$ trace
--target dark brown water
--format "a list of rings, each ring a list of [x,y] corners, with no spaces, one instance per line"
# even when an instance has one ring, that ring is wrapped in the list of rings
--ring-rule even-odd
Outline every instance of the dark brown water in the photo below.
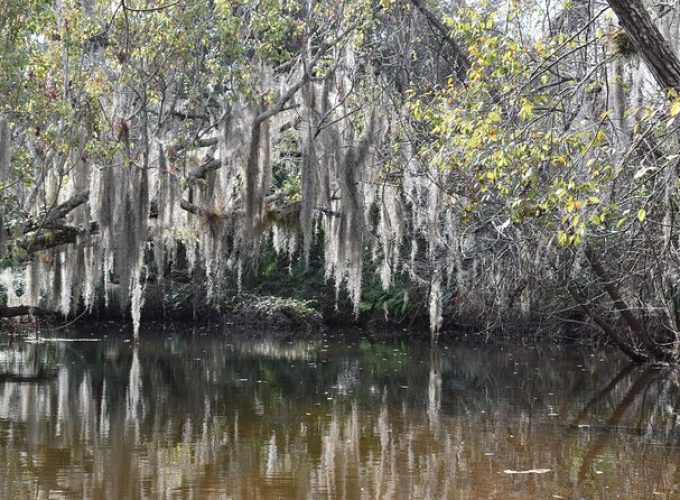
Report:
[[[24,343],[0,336],[0,492],[1,498],[331,498],[336,499],[423,498],[680,498],[680,380],[676,373],[630,367],[614,354],[558,350],[479,348],[464,346],[431,349],[426,344],[346,339],[339,334],[315,340],[280,340],[185,333],[145,334],[138,348],[111,334],[96,341]],[[91,338],[89,330],[77,335]]]

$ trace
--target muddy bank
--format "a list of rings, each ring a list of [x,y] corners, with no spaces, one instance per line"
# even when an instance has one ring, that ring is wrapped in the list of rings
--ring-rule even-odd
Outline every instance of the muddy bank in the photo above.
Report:
[[[178,327],[214,333],[227,329],[237,334],[250,335],[254,333],[290,337],[329,333],[381,339],[398,337],[428,341],[432,339],[427,316],[423,314],[397,320],[380,314],[364,313],[356,317],[350,312],[335,308],[333,304],[325,304],[282,297],[243,294],[217,306],[187,301],[179,307],[157,302],[145,305],[142,316],[142,331]],[[549,322],[541,318],[525,318],[515,317],[490,323],[483,318],[446,315],[437,341],[443,343],[457,342],[490,343],[513,345],[532,345],[549,343],[568,344],[603,345],[606,341],[600,332],[577,317],[551,318]],[[2,319],[2,330],[26,333],[64,330],[74,326],[111,329],[126,335],[131,331],[131,320],[127,311],[116,307],[106,308],[101,304],[89,312],[81,310],[76,316],[64,317],[59,314],[42,310],[33,310],[31,314]]]

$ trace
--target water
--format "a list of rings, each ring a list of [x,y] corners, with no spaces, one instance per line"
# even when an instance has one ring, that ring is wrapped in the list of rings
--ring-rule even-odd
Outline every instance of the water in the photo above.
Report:
[[[337,335],[299,340],[243,335],[144,332],[138,348],[114,332],[96,339],[89,330],[76,334],[91,341],[24,343],[0,336],[0,491],[3,498],[348,498],[542,498],[680,498],[679,378],[676,372],[631,367],[614,353],[461,346],[430,348],[426,344],[404,341],[374,341]]]

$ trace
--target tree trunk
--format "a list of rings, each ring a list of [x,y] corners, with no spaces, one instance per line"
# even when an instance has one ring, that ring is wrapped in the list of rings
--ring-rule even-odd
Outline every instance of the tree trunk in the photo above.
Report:
[[[625,338],[617,331],[617,328],[604,318],[598,314],[589,306],[588,302],[574,286],[567,286],[569,292],[579,305],[579,306],[606,334],[622,352],[635,362],[644,362],[649,360],[648,356],[640,352],[627,342]]]
[[[618,289],[607,273],[596,254],[591,247],[586,246],[585,251],[586,258],[595,274],[599,279],[604,289],[612,301],[615,309],[620,315],[633,333],[645,348],[656,360],[668,362],[673,361],[672,353],[666,350],[656,343],[647,330],[644,324],[637,318],[623,298]]]
[[[658,84],[664,89],[673,89],[680,92],[680,62],[670,46],[664,38],[660,31],[654,24],[649,14],[645,8],[642,0],[607,0],[610,6],[616,14],[622,27],[630,38],[633,44],[648,67]]]

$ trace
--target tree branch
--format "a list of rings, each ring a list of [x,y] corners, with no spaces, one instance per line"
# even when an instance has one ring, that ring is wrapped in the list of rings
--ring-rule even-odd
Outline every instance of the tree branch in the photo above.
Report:
[[[72,211],[88,201],[90,192],[87,190],[76,194],[68,200],[57,206],[48,210],[46,213],[40,215],[37,220],[30,220],[18,226],[16,229],[20,229],[23,235],[39,229],[50,226],[62,219]]]
[[[33,233],[29,233],[10,243],[9,253],[20,256],[18,260],[20,262],[27,260],[30,255],[36,252],[76,242],[78,236],[82,234],[92,234],[98,232],[99,228],[96,222],[90,222],[87,228],[79,228],[71,226],[61,225],[56,228],[45,229],[39,232]],[[20,254],[26,254],[23,259]]]
[[[627,341],[623,338],[612,324],[593,310],[589,305],[587,299],[574,287],[568,284],[567,289],[579,306],[604,332],[614,343],[625,354],[631,359],[636,362],[644,362],[648,360],[647,356],[639,352],[629,345]]]
[[[75,194],[72,198],[52,209],[47,215],[45,222],[54,222],[63,218],[72,211],[89,200],[90,191],[87,190],[80,193]]]
[[[191,184],[195,184],[198,180],[203,179],[207,176],[210,171],[218,170],[222,166],[220,161],[213,157],[209,157],[204,163],[195,170],[188,175],[187,179]]]
[[[454,60],[456,67],[456,73],[459,80],[463,81],[471,64],[468,58],[459,44],[451,35],[451,30],[443,24],[443,22],[430,10],[425,6],[422,0],[410,0],[413,5],[421,12],[431,26],[432,26],[438,31],[454,52]]]

